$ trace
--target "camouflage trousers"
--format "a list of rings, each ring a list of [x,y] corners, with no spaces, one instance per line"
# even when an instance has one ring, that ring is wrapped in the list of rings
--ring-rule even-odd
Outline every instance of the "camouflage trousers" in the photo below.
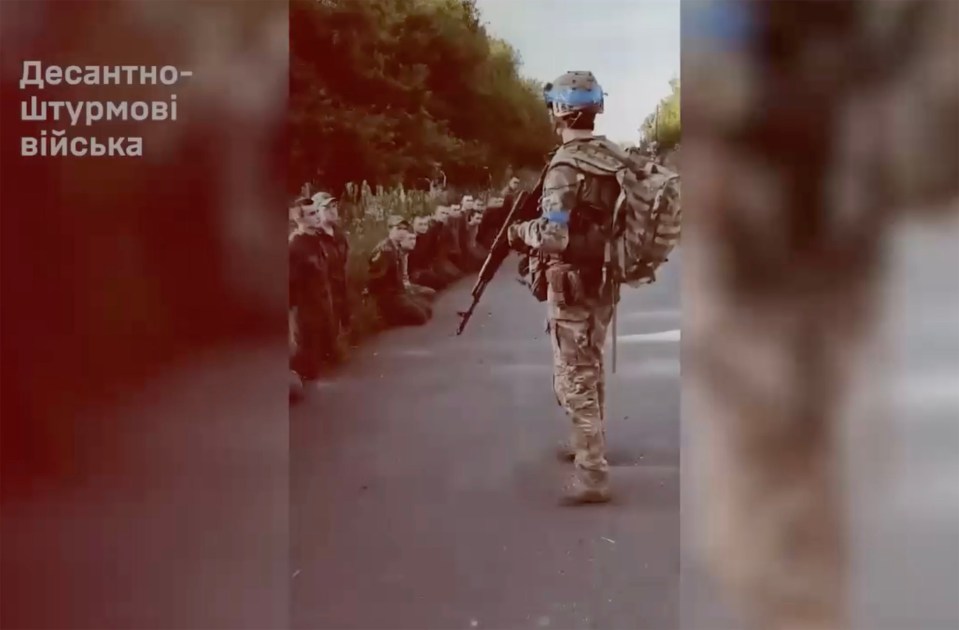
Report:
[[[575,454],[575,465],[581,480],[588,485],[602,485],[607,482],[608,464],[605,455],[605,382],[603,352],[606,334],[612,315],[612,309],[609,305],[599,306],[594,305],[570,307],[557,305],[551,294],[548,325],[553,351],[553,385],[557,400],[572,420],[572,429],[569,444]]]

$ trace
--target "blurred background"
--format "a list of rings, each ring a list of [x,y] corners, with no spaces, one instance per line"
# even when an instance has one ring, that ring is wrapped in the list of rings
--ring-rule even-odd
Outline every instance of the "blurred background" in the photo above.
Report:
[[[959,280],[955,273],[959,249],[959,7],[955,2],[771,2],[683,1],[683,180],[686,262],[683,293],[683,628],[784,628],[943,629],[959,627],[959,427]]]
[[[205,2],[5,0],[0,7],[2,35],[2,283],[3,289],[2,538],[3,628],[279,628],[287,624],[287,549],[286,235],[284,115],[287,97],[287,11],[284,2]],[[42,100],[143,101],[178,99],[178,121],[106,123],[70,128],[69,123],[20,121],[20,101],[35,94]],[[51,65],[170,65],[195,73],[173,86],[57,86],[19,90],[25,60]],[[39,130],[67,129],[68,135],[143,136],[143,158],[20,157],[20,136],[39,136]]]

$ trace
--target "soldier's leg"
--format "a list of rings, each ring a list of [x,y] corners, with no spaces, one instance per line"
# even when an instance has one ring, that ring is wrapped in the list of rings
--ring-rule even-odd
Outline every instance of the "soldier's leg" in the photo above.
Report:
[[[421,325],[426,323],[432,316],[432,308],[424,299],[415,297],[411,295],[404,295],[400,301],[401,304],[400,308],[404,315],[404,320],[410,325]]]
[[[424,279],[427,281],[418,283],[432,288],[437,291],[442,290],[447,285],[447,281],[438,273],[432,270],[426,270],[424,273]]]
[[[457,269],[458,277],[462,277],[470,272],[468,256],[463,251],[459,251],[452,255],[451,255],[450,259],[455,268]]]
[[[606,426],[605,422],[606,418],[605,373],[605,345],[610,323],[612,319],[613,311],[613,306],[603,306],[596,309],[592,316],[592,342],[599,352],[599,369],[600,375],[597,386],[599,398],[601,425],[605,443]],[[612,343],[616,343],[615,338]]]
[[[567,498],[579,502],[608,501],[608,464],[605,457],[605,445],[600,398],[600,384],[602,377],[602,365],[601,348],[596,345],[591,320],[575,320],[553,319],[551,325],[554,361],[554,385],[558,399],[573,422],[572,442],[575,452],[576,473],[567,492]]]
[[[602,431],[604,449],[606,444],[605,419],[605,370],[603,352],[604,345],[613,310],[611,307],[598,307],[591,316],[590,333],[590,341],[599,353],[599,361],[598,376],[596,383],[599,407],[599,425]],[[557,456],[564,461],[574,461],[577,451],[586,448],[582,441],[579,431],[574,427],[569,438],[558,445]],[[562,391],[557,388],[556,394],[562,406]],[[554,354],[558,351],[554,341]],[[554,378],[554,387],[557,382]],[[555,360],[560,361],[561,357]]]
[[[470,249],[470,267],[471,271],[479,271],[485,261],[487,254],[479,246],[475,246]]]
[[[426,305],[418,304],[407,295],[391,297],[380,301],[378,305],[383,319],[391,326],[424,325],[430,318],[431,312]]]
[[[406,296],[409,301],[421,314],[421,318],[424,319],[424,323],[432,318],[433,310],[431,300],[422,296],[411,294]]]
[[[291,319],[293,326],[293,336],[295,349],[293,358],[291,362],[291,368],[305,381],[315,380],[320,375],[323,359],[328,352],[327,345],[327,333],[322,328],[322,322],[299,311]]]
[[[424,301],[428,303],[432,302],[436,295],[436,291],[432,288],[414,283],[412,283],[410,287],[410,292],[417,300]]]
[[[424,269],[411,274],[410,279],[414,284],[430,288],[436,291],[441,290],[445,284],[440,276],[432,271]]]
[[[462,275],[459,269],[447,259],[443,259],[437,262],[437,269],[442,276],[446,284],[450,284],[459,279]]]

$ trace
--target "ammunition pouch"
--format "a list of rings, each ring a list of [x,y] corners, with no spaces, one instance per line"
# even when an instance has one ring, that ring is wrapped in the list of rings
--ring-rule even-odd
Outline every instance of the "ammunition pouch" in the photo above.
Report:
[[[547,270],[545,262],[539,258],[534,256],[527,257],[526,271],[527,285],[534,297],[540,302],[545,302],[548,297],[548,287]]]

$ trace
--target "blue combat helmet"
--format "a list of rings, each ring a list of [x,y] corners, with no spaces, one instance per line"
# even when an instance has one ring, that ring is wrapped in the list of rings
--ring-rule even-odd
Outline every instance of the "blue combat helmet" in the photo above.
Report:
[[[568,71],[552,82],[545,85],[543,90],[545,104],[555,118],[561,118],[575,114],[598,114],[603,112],[604,106],[604,92],[591,71]]]

